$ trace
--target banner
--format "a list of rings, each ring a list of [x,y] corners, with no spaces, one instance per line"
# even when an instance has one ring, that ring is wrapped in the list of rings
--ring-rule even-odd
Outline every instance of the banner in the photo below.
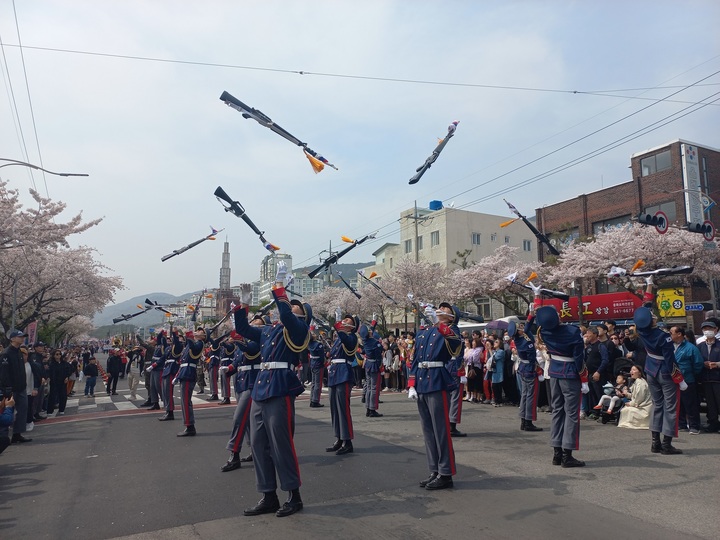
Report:
[[[26,327],[25,331],[28,335],[27,342],[31,346],[35,344],[37,340],[37,321],[34,321]]]
[[[631,319],[636,308],[642,306],[643,300],[631,292],[616,292],[603,294],[582,296],[582,311],[583,319],[589,321],[600,321],[608,319]],[[579,320],[578,297],[572,297],[566,302],[556,299],[542,299],[542,305],[553,305],[559,313],[561,322],[571,322]]]

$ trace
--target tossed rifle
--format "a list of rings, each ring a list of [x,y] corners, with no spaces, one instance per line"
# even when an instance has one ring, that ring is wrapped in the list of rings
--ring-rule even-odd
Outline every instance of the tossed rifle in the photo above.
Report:
[[[121,316],[113,319],[113,324],[117,324],[119,322],[130,320],[130,319],[143,314],[149,310],[143,306],[138,303],[137,307],[142,310],[133,314],[121,314]]]
[[[448,127],[448,133],[443,139],[439,139],[438,144],[429,157],[425,160],[424,164],[416,169],[416,174],[407,182],[412,185],[418,182],[420,179],[438,158],[440,154],[448,142],[453,137],[459,121],[453,121]]]
[[[525,224],[542,244],[545,244],[552,255],[556,256],[560,255],[559,251],[552,245],[547,237],[542,233],[524,216],[518,211],[516,207],[511,204],[507,200],[503,199],[513,214],[519,217],[502,223],[501,222],[500,227],[505,227],[513,223],[518,220],[522,220]]]
[[[676,266],[665,268],[661,268],[650,271],[636,271],[641,267],[645,266],[645,262],[641,258],[634,265],[629,272],[624,268],[613,265],[607,275],[608,278],[629,277],[658,277],[676,275],[691,274],[694,270],[694,266]]]
[[[352,293],[357,297],[355,298],[361,299],[362,297],[355,288],[354,288],[342,277],[342,273],[341,272],[337,272],[338,276],[343,283],[350,291]]]
[[[162,257],[161,260],[163,262],[175,256],[179,255],[208,240],[215,240],[215,237],[218,233],[223,231],[224,229],[217,230],[210,226],[211,230],[211,234],[204,237],[183,247],[173,251],[169,254]]]
[[[370,280],[378,275],[372,271],[369,277],[365,276],[364,271],[361,269],[356,272],[363,278],[363,279],[369,283],[384,296],[398,306],[398,302],[389,295],[376,283]]]
[[[543,296],[559,299],[565,301],[569,300],[570,296],[566,293],[549,289],[534,285],[532,280],[537,278],[539,276],[534,272],[523,282],[517,281],[517,272],[516,272],[506,277],[507,280],[514,284],[526,289],[533,291],[535,297],[539,298]]]
[[[223,204],[224,208],[226,212],[230,212],[241,219],[257,234],[263,245],[267,250],[273,253],[279,250],[279,247],[268,242],[264,236],[264,231],[260,231],[251,219],[247,215],[243,206],[238,201],[232,200],[228,194],[224,191],[222,187],[218,186],[214,193],[222,205],[223,201],[228,205]]]
[[[329,162],[321,155],[313,150],[306,144],[271,120],[269,117],[260,111],[242,102],[224,90],[220,98],[225,104],[241,113],[244,118],[254,120],[292,143],[302,148],[313,169],[316,174],[322,171],[325,165],[337,170],[337,167]]]
[[[308,277],[312,279],[321,271],[330,267],[330,265],[335,264],[342,257],[357,246],[370,239],[374,239],[378,231],[375,232],[364,237],[358,240],[353,240],[345,236],[340,237],[344,242],[352,244],[340,252],[339,252],[330,256],[318,267],[308,273]]]
[[[408,293],[407,297],[411,304],[418,314],[422,317],[425,322],[427,326],[434,326],[435,323],[424,313],[424,308],[429,306],[434,308],[433,304],[428,304],[420,303],[415,301],[413,293]]]
[[[172,312],[166,309],[165,305],[162,305],[155,301],[153,301],[146,297],[145,302],[146,306],[145,307],[146,310],[156,309],[168,315],[172,315]],[[140,305],[137,306],[140,307]]]
[[[202,292],[199,296],[197,303],[195,305],[192,309],[193,313],[192,312],[191,320],[192,322],[196,322],[197,318],[197,314],[201,303],[203,298],[207,297],[212,299],[212,295],[208,295],[207,292],[207,288],[204,288]]]
[[[470,312],[459,311],[460,318],[468,320],[479,323],[484,323],[485,321],[483,317],[479,315],[475,315],[468,313]]]

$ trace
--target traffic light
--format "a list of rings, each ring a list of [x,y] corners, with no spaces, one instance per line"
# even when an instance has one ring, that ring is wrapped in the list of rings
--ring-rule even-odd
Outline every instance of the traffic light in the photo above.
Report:
[[[654,215],[650,214],[642,213],[638,215],[638,223],[646,225],[656,226],[654,227],[660,226],[660,227],[664,226],[664,222],[665,220],[663,216]]]
[[[695,233],[699,233],[707,236],[711,235],[714,231],[712,225],[707,222],[703,223],[688,223],[687,227],[689,231]]]

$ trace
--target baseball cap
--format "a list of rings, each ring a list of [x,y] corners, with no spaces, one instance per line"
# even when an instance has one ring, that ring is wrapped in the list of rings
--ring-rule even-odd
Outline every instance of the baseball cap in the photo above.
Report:
[[[712,321],[705,321],[701,324],[701,328],[708,328],[717,329],[717,325]]]
[[[10,339],[17,337],[26,337],[29,335],[28,334],[20,330],[14,330],[12,331],[11,331],[8,337]]]

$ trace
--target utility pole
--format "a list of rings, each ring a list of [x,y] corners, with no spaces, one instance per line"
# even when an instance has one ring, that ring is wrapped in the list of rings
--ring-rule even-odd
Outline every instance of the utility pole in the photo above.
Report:
[[[415,251],[415,262],[418,263],[419,261],[418,237],[418,217],[417,206],[417,202],[415,199],[414,204],[414,213],[413,220],[414,218],[415,237],[414,241]]]

